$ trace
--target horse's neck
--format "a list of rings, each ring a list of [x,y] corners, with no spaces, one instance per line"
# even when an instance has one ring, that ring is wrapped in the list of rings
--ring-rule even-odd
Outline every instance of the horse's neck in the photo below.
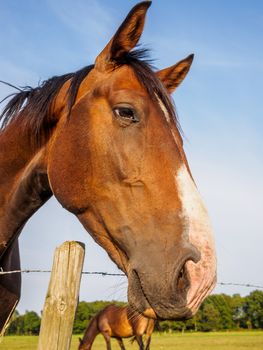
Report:
[[[45,202],[52,194],[48,182],[46,171],[45,151],[44,149],[34,152],[31,150],[29,142],[19,130],[18,124],[14,123],[0,134],[0,226],[0,257],[16,237],[27,220],[38,208],[42,206]]]
[[[85,345],[85,347],[87,350],[91,348],[91,346],[93,343],[95,338],[100,331],[99,331],[97,323],[98,323],[98,315],[91,320],[89,325],[88,328],[87,328],[83,338],[83,342]]]

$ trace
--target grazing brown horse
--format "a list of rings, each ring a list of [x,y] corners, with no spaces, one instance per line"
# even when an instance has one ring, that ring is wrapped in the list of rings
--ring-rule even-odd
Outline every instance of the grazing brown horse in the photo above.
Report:
[[[146,13],[151,3],[145,0],[132,9],[112,38],[95,60],[95,64],[84,68],[77,72],[53,77],[36,88],[25,88],[11,99],[2,113],[2,127],[0,139],[0,266],[5,270],[20,269],[18,237],[28,219],[54,194],[63,207],[74,214],[98,244],[102,246],[117,265],[128,276],[128,298],[130,306],[147,317],[166,319],[181,319],[191,317],[214,286],[216,279],[216,262],[214,244],[207,212],[194,182],[183,148],[183,142],[175,111],[170,96],[186,76],[193,60],[193,54],[168,68],[154,72],[143,56],[144,51],[135,49],[143,30]],[[20,298],[20,274],[0,275],[0,330],[5,323]]]
[[[151,335],[154,329],[155,320],[149,319],[132,310],[128,307],[120,307],[112,304],[106,307],[97,314],[90,322],[85,332],[83,339],[80,340],[79,350],[89,350],[91,348],[96,336],[100,333],[104,336],[107,346],[107,350],[111,350],[110,339],[111,337],[117,340],[122,350],[126,350],[121,338],[128,338],[134,336],[139,346],[139,350],[146,350],[150,349]],[[143,337],[145,333],[145,342],[146,346],[144,348]]]

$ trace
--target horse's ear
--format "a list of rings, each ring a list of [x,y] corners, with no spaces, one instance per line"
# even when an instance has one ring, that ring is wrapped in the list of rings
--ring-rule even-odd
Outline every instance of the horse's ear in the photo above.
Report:
[[[179,85],[183,80],[187,74],[191,66],[194,56],[193,54],[190,55],[176,64],[167,68],[164,69],[157,72],[156,73],[158,77],[162,82],[164,86],[165,86],[169,93],[172,93]]]
[[[79,336],[79,341],[80,345],[81,345],[83,341],[82,340]]]
[[[125,19],[113,37],[107,45],[103,50],[97,57],[95,63],[96,68],[102,71],[108,68],[115,61],[121,60],[122,57],[135,47],[139,40],[143,30],[145,20],[145,16],[147,11],[151,4],[151,1],[144,1],[134,6]]]

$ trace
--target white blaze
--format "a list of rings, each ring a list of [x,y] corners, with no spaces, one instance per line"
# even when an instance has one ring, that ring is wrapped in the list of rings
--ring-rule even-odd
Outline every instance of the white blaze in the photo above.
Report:
[[[182,165],[175,177],[176,188],[178,188],[179,196],[182,207],[181,217],[183,221],[184,232],[182,236],[188,238],[190,243],[197,248],[201,255],[200,261],[196,263],[189,261],[185,265],[190,281],[190,288],[187,295],[186,307],[192,310],[193,313],[196,312],[200,304],[203,300],[205,296],[209,294],[214,287],[216,282],[216,257],[215,248],[211,225],[209,219],[208,214],[201,197],[185,165]],[[156,94],[156,96],[161,109],[168,124],[171,122],[169,114],[163,103]],[[172,127],[170,130],[176,144],[177,144],[177,139]]]
[[[195,311],[203,297],[211,291],[215,285],[216,269],[216,257],[213,236],[208,214],[201,197],[185,165],[182,165],[175,178],[176,184],[178,189],[182,207],[182,218],[184,221],[184,236],[189,238],[190,243],[194,245],[201,254],[201,260],[197,263],[189,261],[185,264],[190,278],[190,284],[191,286],[187,296],[187,306]]]

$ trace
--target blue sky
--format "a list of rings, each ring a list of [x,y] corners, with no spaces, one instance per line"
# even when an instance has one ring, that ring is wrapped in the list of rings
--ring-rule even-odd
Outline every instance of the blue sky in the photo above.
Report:
[[[185,147],[193,174],[210,213],[215,233],[218,256],[218,280],[225,282],[263,284],[262,266],[263,258],[262,200],[263,196],[263,111],[262,107],[263,49],[262,44],[263,22],[263,1],[228,0],[198,0],[180,1],[154,0],[149,12],[141,43],[152,49],[152,55],[158,68],[172,65],[192,52],[196,56],[189,75],[173,96],[186,138]],[[36,1],[2,0],[0,4],[0,20],[1,24],[0,39],[0,79],[22,86],[27,85],[35,86],[41,80],[78,69],[93,62],[95,57],[105,45],[136,1],[110,0],[48,0]],[[80,240],[86,243],[85,270],[117,272],[116,268],[101,248],[96,245],[73,216],[63,209],[53,198],[29,221],[20,238],[22,268],[51,268],[54,248],[66,240]],[[85,300],[108,299],[126,299],[126,286],[124,278],[83,276],[80,298]],[[42,308],[49,276],[43,274],[23,275],[22,297],[18,310],[22,312],[33,309],[39,312]],[[248,294],[250,289],[237,287],[217,287],[215,292]],[[0,84],[0,99],[14,91]]]

